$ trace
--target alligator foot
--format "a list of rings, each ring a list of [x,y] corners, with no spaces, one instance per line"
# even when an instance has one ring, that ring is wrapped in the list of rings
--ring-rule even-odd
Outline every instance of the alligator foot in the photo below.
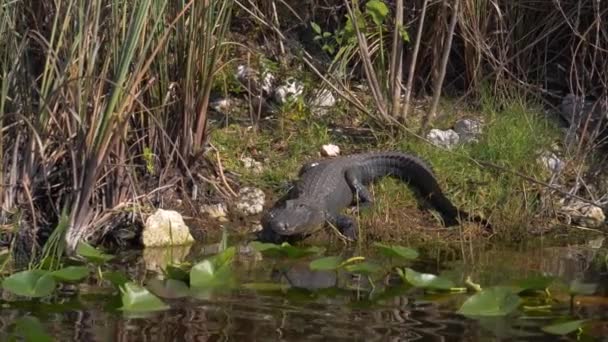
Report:
[[[358,237],[358,226],[354,219],[348,216],[344,215],[339,215],[329,220],[329,223],[335,226],[341,234],[349,240],[356,241]]]

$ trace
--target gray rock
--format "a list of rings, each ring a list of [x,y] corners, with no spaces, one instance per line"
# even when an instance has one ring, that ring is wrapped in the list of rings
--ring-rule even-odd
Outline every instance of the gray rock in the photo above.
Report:
[[[323,145],[321,149],[321,153],[323,156],[332,157],[338,156],[340,154],[340,150],[339,146],[332,144],[325,144],[327,145]]]
[[[263,170],[262,163],[257,161],[250,157],[245,157],[241,158],[241,162],[242,162],[244,167],[251,170],[255,173],[261,173]]]
[[[194,239],[190,233],[189,229],[184,222],[183,217],[177,211],[158,209],[155,213],[147,218],[142,234],[142,240],[144,247],[154,247],[180,245],[188,244],[194,242]]]
[[[555,153],[546,151],[539,156],[538,161],[548,170],[552,173],[557,173],[561,171],[565,165],[565,164]]]
[[[456,122],[454,126],[454,131],[459,135],[461,143],[477,142],[477,138],[482,132],[482,122],[477,120],[469,119],[463,119]]]
[[[210,217],[216,219],[220,221],[227,221],[227,209],[226,204],[222,203],[217,203],[215,204],[206,204],[201,206],[201,212],[205,213],[206,214]]]
[[[239,214],[244,216],[248,216],[258,214],[262,212],[265,201],[265,195],[263,191],[257,188],[253,187],[242,187],[239,192],[239,197],[234,206],[235,211]]]
[[[448,130],[431,129],[429,133],[427,134],[426,138],[430,140],[435,145],[444,147],[450,149],[457,145],[459,143],[460,139],[459,135],[455,131],[450,129]]]
[[[583,227],[592,228],[596,228],[601,226],[606,222],[606,218],[601,207],[576,200],[572,200],[569,204],[561,206],[559,212],[566,217],[567,223],[573,223]]]
[[[275,76],[269,72],[264,72],[260,77],[260,73],[256,70],[245,65],[239,65],[237,68],[236,78],[241,84],[244,88],[251,92],[252,96],[259,96],[260,94],[264,97],[270,96],[274,91],[275,80]]]
[[[296,97],[302,95],[304,88],[300,81],[291,78],[286,81],[286,83],[278,87],[274,91],[274,97],[277,102],[283,104]]]
[[[329,89],[322,89],[316,93],[314,97],[311,101],[310,103],[311,107],[319,107],[323,108],[332,107],[336,104],[336,99],[333,94]]]

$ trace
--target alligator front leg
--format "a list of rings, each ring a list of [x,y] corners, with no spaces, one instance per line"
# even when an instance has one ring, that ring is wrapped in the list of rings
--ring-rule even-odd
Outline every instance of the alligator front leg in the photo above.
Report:
[[[345,175],[346,180],[354,195],[353,205],[354,203],[362,207],[370,207],[373,203],[373,199],[371,194],[365,185],[361,182],[359,172],[350,168],[349,170],[346,170]]]
[[[355,220],[351,217],[346,215],[338,214],[338,215],[328,218],[328,222],[339,230],[340,233],[350,240],[356,241],[358,237],[358,226]]]

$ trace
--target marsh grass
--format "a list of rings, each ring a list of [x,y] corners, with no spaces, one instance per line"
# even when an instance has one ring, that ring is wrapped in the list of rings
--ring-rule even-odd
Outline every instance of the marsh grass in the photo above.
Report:
[[[43,236],[53,236],[48,247],[36,249],[57,258],[65,251],[72,252],[79,240],[99,238],[117,222],[115,213],[149,198],[139,184],[144,176],[161,177],[169,169],[182,169],[186,178],[193,179],[189,169],[194,158],[202,153],[207,137],[207,107],[213,78],[223,51],[223,40],[231,17],[232,1],[187,1],[145,0],[133,2],[110,0],[71,0],[59,2],[41,1],[35,10],[22,1],[4,1],[0,7],[0,177],[1,221],[12,220],[15,212],[24,211],[27,231],[18,235],[29,241],[46,240]],[[34,256],[32,243],[25,243],[27,250],[17,251],[27,258]],[[49,233],[57,227],[62,231],[58,235]]]

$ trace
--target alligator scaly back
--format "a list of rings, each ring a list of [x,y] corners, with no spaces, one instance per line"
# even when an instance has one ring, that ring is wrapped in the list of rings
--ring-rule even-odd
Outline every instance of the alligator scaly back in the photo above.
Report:
[[[430,167],[422,160],[412,155],[399,152],[373,152],[339,157],[306,164],[300,172],[300,178],[291,191],[264,214],[262,221],[263,229],[260,235],[261,240],[277,242],[288,238],[292,240],[311,234],[317,228],[328,222],[336,227],[346,236],[351,239],[356,239],[356,222],[351,218],[340,213],[344,208],[357,203],[365,205],[374,202],[367,188],[369,184],[383,177],[390,176],[400,179],[416,189],[423,199],[432,205],[441,215],[446,226],[456,225],[462,219],[472,220],[483,224],[489,229],[489,224],[483,219],[456,208],[443,193]]]

